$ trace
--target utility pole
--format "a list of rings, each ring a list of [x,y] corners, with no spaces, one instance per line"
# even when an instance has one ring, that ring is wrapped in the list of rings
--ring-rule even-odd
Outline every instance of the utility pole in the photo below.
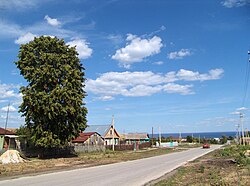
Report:
[[[160,126],[159,129],[159,146],[161,146],[161,135]]]
[[[245,147],[245,141],[244,134],[243,121],[243,115],[244,114],[240,113],[240,119],[242,134],[242,143]]]
[[[9,111],[10,103],[8,104],[7,113],[5,127],[5,134],[6,132],[8,120]]]
[[[237,141],[240,146],[241,143],[240,130],[240,123],[238,123],[237,128]]]
[[[179,132],[179,143],[181,144],[182,139],[181,132]]]
[[[154,130],[153,132],[154,128],[152,126],[152,137],[151,144],[153,147],[154,141],[153,142],[154,135]]]
[[[10,102],[9,102],[7,110],[6,122],[5,125],[4,136],[3,141],[4,139],[3,146],[5,142],[5,138],[7,126],[9,113]]]
[[[112,115],[112,149],[114,152],[114,142],[115,144],[114,139],[114,115]]]

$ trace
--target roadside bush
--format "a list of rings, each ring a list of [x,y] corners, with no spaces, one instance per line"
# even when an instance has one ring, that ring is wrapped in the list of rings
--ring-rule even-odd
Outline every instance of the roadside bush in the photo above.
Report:
[[[220,156],[225,157],[230,157],[234,156],[234,154],[238,151],[236,151],[234,146],[229,146],[231,147],[226,147],[222,150],[220,152]]]
[[[236,163],[243,166],[249,166],[250,164],[250,157],[247,157],[245,154],[246,151],[249,150],[250,150],[250,145],[242,146],[243,145],[239,145],[237,146],[233,146],[227,147],[220,151],[220,156],[224,157],[231,158],[235,159]]]

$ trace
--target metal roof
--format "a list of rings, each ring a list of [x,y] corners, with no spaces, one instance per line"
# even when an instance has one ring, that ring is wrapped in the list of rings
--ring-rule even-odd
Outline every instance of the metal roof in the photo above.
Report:
[[[149,137],[147,133],[127,133],[129,134],[124,134],[123,138],[124,137],[126,139],[131,139],[129,140],[137,139],[141,139],[139,140],[145,139],[149,139]]]
[[[112,125],[90,125],[83,131],[84,133],[89,132],[95,132],[99,133],[103,138],[109,130],[111,126]]]

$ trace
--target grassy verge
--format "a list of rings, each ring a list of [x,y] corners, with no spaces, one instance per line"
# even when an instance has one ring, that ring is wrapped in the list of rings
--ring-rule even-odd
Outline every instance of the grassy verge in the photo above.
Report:
[[[230,185],[248,185],[250,178],[250,158],[245,155],[246,150],[250,150],[250,146],[229,146],[222,149],[220,149],[206,155],[178,169],[176,173],[170,177],[155,184],[155,186],[176,186],[192,185],[196,186],[217,185],[225,186]]]
[[[19,176],[25,174],[30,174],[55,171],[65,169],[70,169],[86,167],[100,165],[113,163],[132,160],[150,157],[158,155],[161,155],[173,152],[180,151],[177,149],[168,149],[163,148],[159,149],[149,149],[135,152],[133,151],[118,151],[114,152],[112,151],[89,153],[81,153],[76,157],[65,158],[45,159],[43,160],[35,158],[29,160],[23,163],[13,164],[0,164],[0,178],[3,179],[10,176]]]

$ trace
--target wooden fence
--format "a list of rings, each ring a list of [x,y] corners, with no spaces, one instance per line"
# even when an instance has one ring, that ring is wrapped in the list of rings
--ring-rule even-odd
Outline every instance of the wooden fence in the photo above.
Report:
[[[132,150],[140,150],[142,149],[151,147],[151,146],[150,142],[145,142],[147,143],[137,144],[139,143],[131,144],[124,144],[114,145],[114,150],[117,151]],[[106,149],[112,150],[113,146],[111,145],[106,145],[106,147],[105,145]]]

